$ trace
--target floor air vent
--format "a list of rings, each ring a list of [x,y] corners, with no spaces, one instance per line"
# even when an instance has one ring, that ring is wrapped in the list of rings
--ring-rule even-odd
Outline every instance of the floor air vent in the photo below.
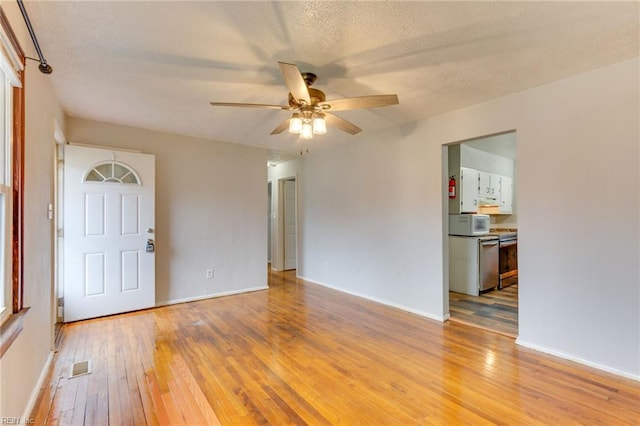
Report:
[[[91,365],[90,360],[85,360],[83,361],[76,362],[71,365],[70,372],[70,377],[68,378],[73,378],[88,374],[91,372]]]

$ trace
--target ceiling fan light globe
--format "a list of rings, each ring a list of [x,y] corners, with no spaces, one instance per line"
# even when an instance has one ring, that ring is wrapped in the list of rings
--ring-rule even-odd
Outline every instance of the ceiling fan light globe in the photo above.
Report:
[[[326,123],[323,117],[317,117],[313,119],[313,133],[316,134],[326,134],[327,132]]]
[[[313,135],[313,131],[311,123],[307,122],[303,123],[302,124],[302,125],[300,133],[300,138],[303,139],[312,139]]]
[[[300,118],[298,113],[294,113],[291,118],[289,122],[289,132],[293,134],[300,134],[300,133],[302,129],[302,119]]]

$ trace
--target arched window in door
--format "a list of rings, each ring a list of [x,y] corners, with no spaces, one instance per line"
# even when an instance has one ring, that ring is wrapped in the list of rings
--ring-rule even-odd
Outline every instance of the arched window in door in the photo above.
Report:
[[[135,171],[125,164],[114,161],[100,163],[92,168],[85,176],[84,181],[89,182],[119,183],[126,184],[133,184],[140,185],[140,179]]]

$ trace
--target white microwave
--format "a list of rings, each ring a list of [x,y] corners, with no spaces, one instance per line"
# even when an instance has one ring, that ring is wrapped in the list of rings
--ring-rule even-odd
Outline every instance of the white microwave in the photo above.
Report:
[[[449,235],[470,236],[483,235],[489,233],[490,227],[490,216],[481,214],[459,214],[457,215],[449,215]]]

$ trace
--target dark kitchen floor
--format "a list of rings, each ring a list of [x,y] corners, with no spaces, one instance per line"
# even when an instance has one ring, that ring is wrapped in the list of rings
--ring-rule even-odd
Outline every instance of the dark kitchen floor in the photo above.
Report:
[[[518,285],[514,284],[501,290],[495,290],[484,293],[479,296],[474,296],[453,292],[449,292],[450,320],[460,322],[514,337],[518,336]]]

